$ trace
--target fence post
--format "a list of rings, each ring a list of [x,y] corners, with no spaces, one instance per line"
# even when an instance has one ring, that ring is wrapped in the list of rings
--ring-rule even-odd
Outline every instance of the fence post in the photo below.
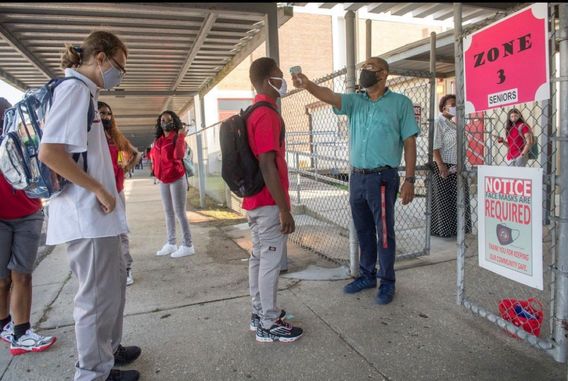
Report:
[[[300,185],[301,178],[299,170],[300,169],[299,160],[299,153],[297,152],[295,153],[296,171],[296,184],[297,200],[297,204],[300,205],[301,203],[300,193],[300,189],[301,183]]]
[[[457,197],[457,279],[457,303],[461,305],[464,301],[465,241],[465,208],[464,191],[465,187],[464,174],[464,162],[465,152],[464,145],[465,115],[463,84],[464,84],[463,61],[462,20],[462,3],[454,3],[454,38],[456,85],[457,133],[457,178],[458,182]]]
[[[355,61],[356,54],[355,43],[355,14],[352,10],[345,13],[346,33],[346,93],[353,93],[355,89],[356,68]],[[359,272],[359,245],[353,220],[351,217],[349,225],[350,270],[351,276],[356,277]],[[349,157],[350,155],[351,145],[351,141],[349,144]],[[350,180],[349,182],[349,194],[350,192]]]
[[[437,36],[435,32],[432,32],[430,42],[430,90],[428,136],[428,166],[426,179],[427,183],[426,208],[425,239],[425,244],[424,253],[429,255],[431,246],[431,209],[433,193],[432,189],[433,171],[433,146],[435,119],[434,115],[436,111],[435,105],[436,91],[436,44]]]
[[[559,215],[557,219],[558,238],[557,247],[557,256],[555,284],[555,311],[553,331],[553,336],[557,345],[554,355],[556,361],[562,362],[566,361],[566,346],[567,342],[566,331],[563,326],[568,317],[568,143],[568,102],[565,101],[568,96],[568,5],[559,4],[559,56],[560,60],[559,69],[559,110],[558,149],[560,160],[558,184],[559,192]]]
[[[199,96],[200,109],[199,107],[200,121],[201,126],[199,132],[198,130],[196,134],[196,138],[198,161],[199,184],[200,206],[201,208],[205,208],[205,195],[206,191],[205,184],[205,170],[203,153],[202,134],[206,126],[205,115],[204,97],[201,93]]]

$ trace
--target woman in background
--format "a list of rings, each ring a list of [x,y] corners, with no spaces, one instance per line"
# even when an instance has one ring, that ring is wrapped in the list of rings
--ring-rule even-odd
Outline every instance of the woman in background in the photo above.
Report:
[[[506,132],[506,139],[496,135],[498,143],[505,144],[508,148],[506,159],[507,166],[525,167],[528,160],[528,153],[534,143],[534,136],[531,128],[526,123],[521,113],[518,109],[514,108],[507,113]]]
[[[183,127],[181,120],[175,112],[167,110],[161,113],[156,122],[156,134],[151,153],[153,175],[160,181],[160,191],[165,213],[167,233],[167,243],[155,254],[159,256],[170,255],[175,258],[193,255],[194,251],[189,224],[186,213],[186,205],[187,191],[183,159],[186,147],[185,136],[181,131]],[[182,229],[183,241],[179,247],[176,246],[175,217],[177,217]]]
[[[130,171],[141,159],[141,155],[138,151],[118,129],[116,123],[111,107],[103,101],[98,101],[98,109],[104,129],[110,153],[114,171],[117,190],[125,207],[124,181],[126,172]],[[127,271],[127,277],[126,284],[130,285],[134,283],[132,272],[132,266],[133,260],[129,250],[129,238],[127,232],[120,235],[121,245]]]

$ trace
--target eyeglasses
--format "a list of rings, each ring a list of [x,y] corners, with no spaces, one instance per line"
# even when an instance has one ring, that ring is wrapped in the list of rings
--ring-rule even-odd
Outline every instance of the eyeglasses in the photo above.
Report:
[[[121,77],[124,77],[126,74],[126,69],[122,66],[112,57],[109,58],[118,66],[118,69],[121,73]]]

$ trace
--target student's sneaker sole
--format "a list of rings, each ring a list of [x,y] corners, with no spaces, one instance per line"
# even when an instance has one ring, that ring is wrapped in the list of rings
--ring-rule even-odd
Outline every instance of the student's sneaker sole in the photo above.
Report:
[[[9,344],[11,344],[13,336],[13,335],[10,337],[3,337],[5,336],[0,337],[0,341],[1,340],[6,343]]]
[[[10,353],[14,356],[16,356],[29,353],[35,353],[44,351],[48,349],[57,341],[57,337],[53,337],[53,340],[50,342],[41,346],[34,347],[28,348],[10,348]]]
[[[299,340],[303,335],[303,333],[299,335],[291,338],[281,337],[262,337],[256,336],[256,341],[262,343],[271,343],[275,342],[290,343]]]

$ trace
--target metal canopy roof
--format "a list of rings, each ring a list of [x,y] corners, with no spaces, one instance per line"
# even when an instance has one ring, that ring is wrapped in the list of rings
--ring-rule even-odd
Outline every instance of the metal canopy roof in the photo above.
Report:
[[[317,7],[323,9],[330,9],[340,4],[345,11],[356,11],[367,6],[367,12],[374,15],[411,16],[417,18],[431,18],[438,21],[448,21],[453,19],[453,3],[396,3],[392,2],[386,3],[368,3],[362,2],[350,3],[302,3],[292,2],[291,5],[303,7],[309,4],[317,4]],[[494,16],[496,11],[504,10],[521,3],[495,3],[489,2],[483,3],[473,3],[465,2],[461,5],[463,14],[462,19],[463,25],[478,22],[488,17]]]
[[[93,30],[105,30],[117,33],[129,49],[126,77],[116,90],[101,92],[101,99],[111,105],[121,128],[134,144],[141,146],[149,145],[157,115],[166,107],[180,113],[193,101],[193,96],[207,91],[219,82],[235,67],[265,40],[265,15],[274,9],[274,3],[0,3],[0,78],[22,90],[43,85],[49,78],[64,75],[59,66],[61,53],[65,43],[78,44]],[[279,27],[292,17],[292,7],[278,8],[278,21]]]

